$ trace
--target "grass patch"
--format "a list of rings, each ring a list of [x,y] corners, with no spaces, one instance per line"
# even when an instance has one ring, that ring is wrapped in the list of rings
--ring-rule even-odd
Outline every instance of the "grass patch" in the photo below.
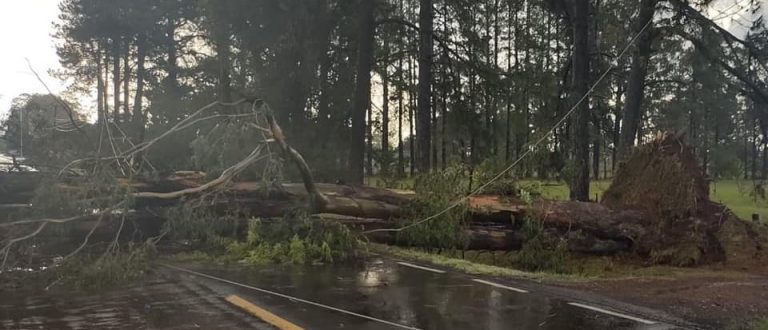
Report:
[[[760,320],[754,321],[750,323],[750,329],[755,330],[768,330],[768,319],[764,319]]]
[[[753,213],[760,214],[762,219],[768,219],[768,201],[757,198],[751,195],[752,185],[751,181],[731,180],[724,180],[710,184],[711,200],[724,204],[729,208],[739,217],[743,219],[750,220]]]
[[[443,255],[430,253],[415,249],[409,248],[404,248],[373,243],[369,243],[368,246],[369,251],[390,255],[401,258],[425,262],[458,270],[467,274],[492,276],[514,278],[523,278],[538,281],[572,281],[587,280],[587,278],[579,276],[559,274],[555,274],[543,272],[527,272],[511,268],[489,265]]]
[[[752,189],[752,185],[751,181],[745,180],[721,180],[710,184],[710,197],[713,201],[724,204],[742,219],[749,220],[754,213],[760,214],[762,219],[768,219],[768,201],[756,198],[750,193]],[[565,183],[557,181],[544,181],[533,179],[524,179],[519,181],[520,186],[532,186],[539,192],[543,198],[555,200],[567,200],[569,197],[569,188]],[[604,192],[611,184],[611,180],[601,180],[597,181],[591,181],[590,186],[591,199],[600,198]],[[412,189],[415,181],[411,178],[398,179],[395,186],[404,189]],[[377,177],[368,177],[368,184],[372,186],[383,186],[384,180]]]
[[[768,318],[761,318],[763,319],[754,320],[750,322],[746,322],[742,321],[734,323],[727,327],[727,329],[732,330],[768,330]]]
[[[367,245],[370,251],[400,258],[424,262],[455,269],[468,274],[515,278],[521,278],[543,282],[579,282],[601,280],[612,280],[638,278],[676,278],[693,277],[742,278],[749,275],[742,272],[723,270],[709,267],[691,268],[660,265],[649,266],[630,260],[622,260],[616,257],[578,256],[568,256],[564,261],[565,273],[558,274],[547,271],[525,271],[516,268],[515,259],[519,256],[519,251],[462,251],[454,250],[441,252],[437,254],[418,249],[397,247],[371,243]]]

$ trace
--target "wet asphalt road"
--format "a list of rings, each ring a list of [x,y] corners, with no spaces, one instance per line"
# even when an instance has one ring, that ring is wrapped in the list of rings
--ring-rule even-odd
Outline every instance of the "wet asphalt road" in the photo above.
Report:
[[[174,271],[184,278],[197,282],[222,295],[236,294],[306,329],[394,329],[411,327],[421,329],[631,329],[669,329],[674,327],[654,320],[630,315],[614,316],[588,309],[594,305],[582,305],[578,302],[550,297],[546,294],[522,287],[498,287],[476,281],[466,276],[449,272],[441,273],[407,266],[390,259],[374,258],[367,261],[352,265],[290,266],[212,267],[189,265],[184,267],[206,274],[308,300],[402,325],[398,327],[278,297],[219,281]]]

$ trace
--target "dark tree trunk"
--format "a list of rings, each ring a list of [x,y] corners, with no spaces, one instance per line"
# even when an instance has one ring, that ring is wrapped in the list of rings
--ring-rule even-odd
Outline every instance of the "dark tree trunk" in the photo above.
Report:
[[[440,148],[441,158],[441,167],[444,171],[447,167],[448,160],[447,159],[447,147],[448,133],[446,129],[447,122],[448,102],[448,91],[450,88],[450,83],[448,77],[447,68],[444,68],[442,75],[443,84],[442,87],[442,101],[440,121],[441,127]]]
[[[113,99],[114,97],[113,105],[114,109],[113,110],[114,121],[116,124],[119,123],[120,115],[120,75],[121,77],[120,68],[120,41],[116,38],[113,42],[112,56],[113,60]]]
[[[431,100],[431,68],[433,53],[433,13],[431,0],[420,0],[419,23],[419,61],[418,65],[419,69],[418,82],[418,105],[416,123],[417,154],[416,165],[418,172],[423,173],[427,173],[430,168],[431,122],[430,123]]]
[[[369,102],[367,109],[366,135],[366,145],[365,168],[365,173],[370,176],[374,175],[373,164],[373,108],[371,103]]]
[[[641,0],[640,8],[640,12],[635,25],[634,34],[639,34],[633,56],[627,90],[627,95],[626,102],[624,106],[624,118],[619,149],[619,153],[622,158],[627,157],[630,149],[634,146],[639,126],[642,119],[642,105],[644,97],[645,81],[647,73],[649,59],[652,51],[651,46],[653,39],[651,31],[653,26],[646,27],[653,18],[656,4],[658,0]]]
[[[592,158],[592,163],[593,177],[596,181],[600,179],[600,169],[601,151],[602,141],[600,137],[601,133],[600,123],[599,119],[593,121],[594,128],[593,131],[595,135],[592,142],[593,143]]]
[[[103,69],[102,66],[102,56],[101,51],[99,48],[96,52],[97,78],[97,89],[96,93],[97,95],[97,123],[101,124],[105,122],[106,118],[105,111],[105,102],[104,95],[105,97],[104,88],[105,90],[104,83]]]
[[[109,46],[107,41],[105,41],[104,46],[103,54],[104,58],[103,75],[104,73],[103,81],[103,85],[102,96],[104,104],[103,105],[104,117],[107,122],[109,119],[109,80],[110,82],[109,75],[110,69],[109,65],[110,55],[110,50],[108,50]]]
[[[143,128],[146,122],[145,114],[143,110],[143,101],[144,83],[145,67],[146,49],[145,38],[143,35],[139,35],[136,42],[137,50],[136,82],[136,89],[134,97],[133,114],[133,121],[140,124]]]
[[[123,110],[124,114],[123,116],[125,121],[129,121],[131,117],[130,114],[129,102],[130,94],[129,86],[130,80],[130,76],[131,72],[129,63],[130,59],[130,40],[126,37],[125,39],[123,53]]]
[[[594,103],[593,115],[591,116],[592,124],[592,175],[594,180],[600,180],[600,167],[602,139],[602,123],[604,107],[602,97],[597,97]],[[600,0],[596,0],[591,14],[590,27],[590,53],[593,57],[591,68],[593,81],[597,80],[601,74],[602,70],[601,51],[599,35],[599,24],[598,20],[601,2]]]
[[[409,73],[408,80],[409,105],[408,109],[409,123],[409,157],[410,175],[413,176],[415,172],[416,166],[416,156],[415,133],[414,129],[415,123],[414,119],[415,105],[415,97],[412,86],[414,86],[414,79],[415,75],[414,70],[415,70],[413,60],[409,58],[408,64],[408,69]]]
[[[617,162],[618,158],[618,152],[620,141],[620,131],[623,111],[622,110],[623,106],[621,101],[624,93],[624,84],[620,78],[617,84],[617,88],[615,97],[615,116],[613,124],[613,134],[612,138],[613,142],[611,165],[611,172],[613,175],[616,171]]]
[[[404,141],[403,140],[403,123],[404,107],[403,96],[404,90],[400,87],[397,88],[398,100],[398,145],[397,149],[398,159],[398,165],[397,173],[399,177],[404,177],[405,175]],[[399,78],[400,86],[404,85],[404,72],[403,61],[402,56],[399,60],[398,66]]]
[[[573,81],[574,103],[588,93],[590,77],[589,60],[589,0],[575,0],[573,8],[573,31],[574,35],[573,58]],[[575,172],[571,186],[571,199],[581,201],[589,201],[589,195],[589,104],[588,100],[584,100],[578,106],[573,118],[573,133],[574,141],[573,145],[574,165]]]
[[[750,179],[755,180],[757,177],[757,161],[759,157],[757,148],[758,140],[758,133],[756,127],[757,120],[756,116],[752,116],[752,120],[750,126],[750,131],[752,135],[751,146],[751,168]]]
[[[743,144],[743,179],[746,180],[748,179],[749,171],[749,166],[748,168],[749,160],[748,137],[749,132],[748,127],[748,120],[744,117],[744,121]]]
[[[219,100],[222,102],[228,103],[232,101],[231,82],[231,75],[230,70],[231,64],[230,39],[229,32],[223,28],[216,29],[221,30],[216,38],[216,49],[218,64],[218,84]]]
[[[382,113],[381,136],[381,173],[386,176],[390,174],[390,161],[391,159],[389,143],[389,125],[390,121],[389,98],[389,65],[386,61],[381,71],[382,77],[382,87],[383,91],[382,102]],[[389,57],[389,41],[385,40],[385,57]]]
[[[370,74],[373,63],[373,46],[375,29],[374,14],[374,0],[360,0],[360,10],[358,44],[357,65],[357,74],[353,105],[351,117],[352,126],[351,131],[351,144],[349,165],[350,165],[348,181],[353,184],[362,184],[364,179],[366,128],[365,122],[366,110],[370,104],[370,91],[371,87]]]

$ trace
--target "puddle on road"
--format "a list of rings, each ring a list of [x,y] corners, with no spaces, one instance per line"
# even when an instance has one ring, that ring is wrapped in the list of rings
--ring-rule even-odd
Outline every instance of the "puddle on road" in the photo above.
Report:
[[[550,298],[534,293],[523,294],[472,282],[467,278],[449,274],[440,274],[404,267],[389,261],[374,259],[356,264],[311,266],[267,266],[215,268],[209,267],[193,267],[198,271],[247,284],[385,320],[424,329],[642,329],[641,324],[621,318],[609,316],[571,306],[564,301]],[[286,299],[267,295],[252,290],[219,284],[204,280],[222,294],[237,294],[267,307],[276,313],[310,329],[395,329],[391,327],[368,320],[325,310]]]

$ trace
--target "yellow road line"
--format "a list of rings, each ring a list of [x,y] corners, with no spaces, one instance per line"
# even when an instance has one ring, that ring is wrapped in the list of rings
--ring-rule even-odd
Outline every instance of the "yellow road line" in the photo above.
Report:
[[[236,295],[231,295],[226,297],[226,301],[242,309],[260,319],[272,325],[281,330],[305,330],[302,328],[264,309],[259,307],[252,303]]]

